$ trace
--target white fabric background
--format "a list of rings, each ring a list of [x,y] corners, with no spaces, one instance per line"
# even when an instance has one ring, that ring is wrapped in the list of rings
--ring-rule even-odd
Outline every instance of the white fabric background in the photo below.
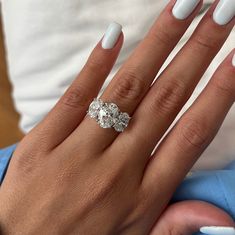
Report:
[[[114,74],[133,49],[142,38],[157,16],[168,1],[166,0],[112,0],[18,0],[2,0],[2,9],[6,40],[10,78],[13,85],[13,95],[16,108],[21,115],[20,127],[26,133],[42,119],[53,106],[69,85],[84,64],[89,54],[94,46],[102,36],[109,22],[116,21],[120,23],[124,26],[123,30],[125,34],[125,44],[117,63],[113,71],[109,77],[108,81],[112,78]],[[220,132],[214,141],[195,166],[195,169],[209,169],[222,167],[235,158],[235,108],[233,108],[227,118]],[[224,47],[216,58],[200,83],[188,104],[190,104],[200,92],[221,60],[230,52],[234,45],[235,32],[233,31],[229,39]],[[182,45],[186,41],[199,19],[196,19],[192,26],[179,45],[173,53],[174,54]]]

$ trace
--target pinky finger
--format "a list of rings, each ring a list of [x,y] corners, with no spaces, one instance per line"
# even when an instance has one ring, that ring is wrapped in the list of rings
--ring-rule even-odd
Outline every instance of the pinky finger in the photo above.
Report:
[[[155,152],[146,169],[143,181],[143,186],[149,190],[156,189],[155,196],[160,190],[165,191],[164,194],[166,197],[170,197],[176,187],[183,179],[190,169],[213,139],[218,131],[235,100],[235,75],[234,56],[235,50],[232,52],[219,67],[204,90],[187,112],[183,115],[176,125],[166,137]],[[166,192],[166,189],[160,189],[161,185],[167,185],[170,191]],[[156,185],[160,178],[160,185]]]

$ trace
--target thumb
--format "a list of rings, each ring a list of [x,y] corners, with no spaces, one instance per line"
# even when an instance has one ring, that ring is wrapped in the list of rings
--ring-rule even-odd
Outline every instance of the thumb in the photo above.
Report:
[[[170,205],[162,215],[157,222],[150,235],[157,235],[161,234],[168,235],[191,235],[196,232],[198,232],[202,227],[202,232],[209,235],[235,235],[235,225],[233,220],[227,213],[211,204],[205,202],[199,201],[184,201]]]

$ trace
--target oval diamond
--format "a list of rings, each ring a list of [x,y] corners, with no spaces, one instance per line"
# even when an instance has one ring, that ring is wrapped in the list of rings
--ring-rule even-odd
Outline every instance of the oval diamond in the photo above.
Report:
[[[115,125],[113,126],[115,130],[119,132],[123,132],[128,125],[131,118],[130,117],[128,113],[120,113],[120,114],[117,119]]]
[[[101,127],[106,128],[110,128],[114,125],[115,121],[117,118],[119,114],[119,109],[117,105],[112,103],[105,103],[101,109],[100,110],[98,114],[98,121]]]
[[[92,103],[91,103],[87,112],[90,117],[95,119],[98,124],[103,128],[112,128],[112,127],[118,132],[123,132],[127,127],[131,118],[130,117],[128,113],[121,113],[119,107],[114,103],[107,103],[97,98],[95,99],[94,99]]]

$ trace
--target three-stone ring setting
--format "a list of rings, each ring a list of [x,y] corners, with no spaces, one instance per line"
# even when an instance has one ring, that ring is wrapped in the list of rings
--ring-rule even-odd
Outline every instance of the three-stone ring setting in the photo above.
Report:
[[[128,113],[122,112],[120,110],[116,104],[102,101],[101,99],[95,98],[92,103],[91,103],[87,112],[90,117],[96,120],[97,123],[103,128],[113,128],[118,132],[123,132],[128,125],[131,118],[130,117]]]

